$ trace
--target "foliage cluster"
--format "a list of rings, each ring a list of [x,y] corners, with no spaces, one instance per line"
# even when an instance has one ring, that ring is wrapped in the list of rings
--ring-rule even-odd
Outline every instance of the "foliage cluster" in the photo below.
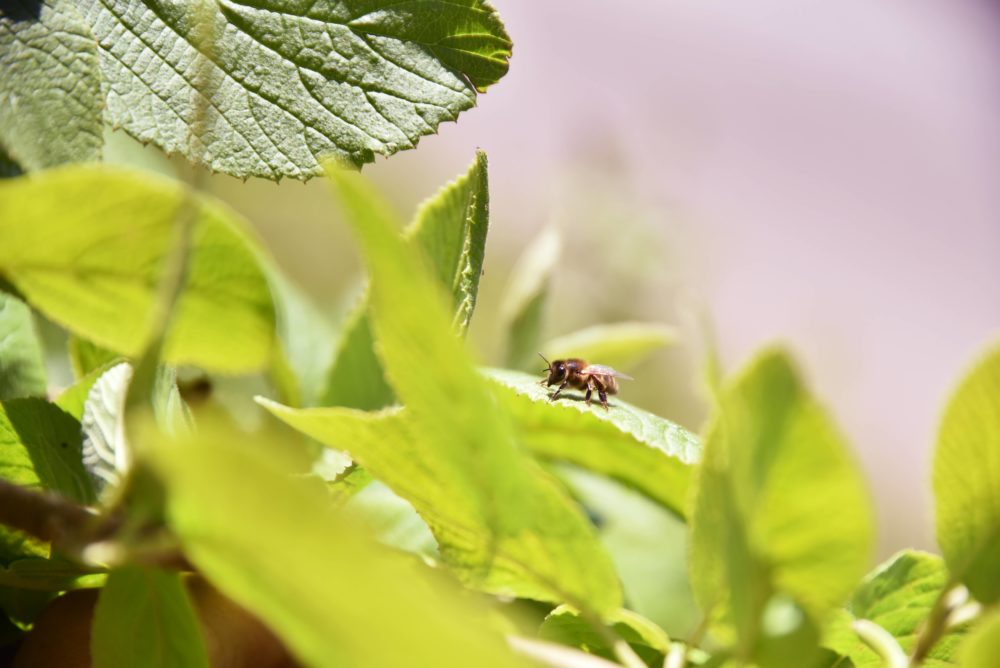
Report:
[[[0,143],[10,177],[0,184],[0,644],[17,665],[276,665],[476,666],[996,666],[1000,645],[1000,347],[988,351],[960,382],[943,415],[932,467],[940,555],[905,550],[867,574],[874,530],[866,485],[847,444],[784,350],[766,349],[730,379],[709,378],[711,417],[701,436],[615,398],[607,412],[570,395],[555,402],[526,368],[537,351],[627,366],[673,338],[670,329],[647,323],[603,324],[545,343],[539,338],[548,280],[558,256],[558,237],[547,231],[525,256],[505,302],[509,369],[480,368],[461,341],[475,309],[489,223],[488,167],[485,154],[425,203],[402,233],[386,203],[361,176],[333,162],[361,163],[409,147],[463,110],[505,73],[511,44],[496,13],[483,0],[187,3],[47,0],[4,4],[0,12]],[[370,280],[335,337],[233,211],[188,183],[100,163],[105,123],[205,167],[239,176],[307,178],[325,171],[367,266]],[[685,594],[649,603],[660,563],[686,570],[697,611],[689,628],[663,629],[654,610],[694,608]],[[636,524],[646,511],[684,529],[626,550],[611,536],[618,525],[653,535],[661,524]],[[47,381],[53,354],[70,360],[76,381],[54,394]],[[47,349],[38,333],[38,318],[65,335],[66,350]],[[218,401],[213,388],[236,375],[244,392],[235,402]],[[245,387],[267,388],[253,404]]]

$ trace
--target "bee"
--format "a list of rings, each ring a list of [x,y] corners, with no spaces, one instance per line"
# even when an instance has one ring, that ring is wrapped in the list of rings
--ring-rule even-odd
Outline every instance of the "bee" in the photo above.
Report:
[[[539,355],[548,366],[544,371],[549,377],[540,381],[548,387],[558,383],[558,388],[550,397],[550,401],[554,401],[567,386],[586,392],[585,401],[590,404],[592,393],[596,390],[603,408],[608,409],[607,396],[617,394],[618,390],[617,379],[633,380],[630,376],[623,374],[608,366],[592,364],[580,359],[556,360],[550,363],[540,352]]]

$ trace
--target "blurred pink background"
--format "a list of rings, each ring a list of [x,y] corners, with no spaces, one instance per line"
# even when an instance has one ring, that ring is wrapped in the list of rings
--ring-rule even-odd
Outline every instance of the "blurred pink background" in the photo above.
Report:
[[[486,270],[473,338],[486,361],[498,362],[497,306],[511,263],[543,225],[555,220],[563,229],[573,261],[556,280],[551,336],[600,321],[640,318],[679,323],[684,304],[710,313],[727,370],[735,370],[762,344],[781,341],[793,350],[812,386],[850,438],[871,479],[878,507],[882,555],[904,545],[933,546],[929,472],[930,450],[944,399],[963,370],[1000,329],[1000,9],[985,1],[853,0],[820,3],[619,0],[570,2],[495,0],[515,45],[510,74],[480,99],[480,106],[421,142],[419,148],[365,168],[395,198],[402,214],[466,167],[478,146],[489,153],[493,216]],[[214,187],[250,215],[291,273],[323,298],[340,290],[357,265],[352,256],[330,250],[348,245],[343,230],[330,226],[331,206],[323,183],[257,184],[251,194],[221,181]],[[657,355],[629,387],[642,404],[697,430],[704,414],[696,391],[697,351],[683,347]]]

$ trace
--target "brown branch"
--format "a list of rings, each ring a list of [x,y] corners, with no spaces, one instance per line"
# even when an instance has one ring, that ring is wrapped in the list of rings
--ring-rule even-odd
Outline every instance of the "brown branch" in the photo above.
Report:
[[[98,517],[85,507],[55,493],[28,488],[0,479],[0,523],[22,531],[44,542],[50,542],[57,546],[72,549],[81,545],[83,541],[79,540],[83,534],[93,530]]]

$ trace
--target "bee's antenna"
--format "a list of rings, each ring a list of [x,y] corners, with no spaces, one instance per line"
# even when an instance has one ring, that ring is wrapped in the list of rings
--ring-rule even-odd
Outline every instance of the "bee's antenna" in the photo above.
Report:
[[[544,360],[547,365],[548,369],[551,369],[551,364],[540,352],[536,353]]]

